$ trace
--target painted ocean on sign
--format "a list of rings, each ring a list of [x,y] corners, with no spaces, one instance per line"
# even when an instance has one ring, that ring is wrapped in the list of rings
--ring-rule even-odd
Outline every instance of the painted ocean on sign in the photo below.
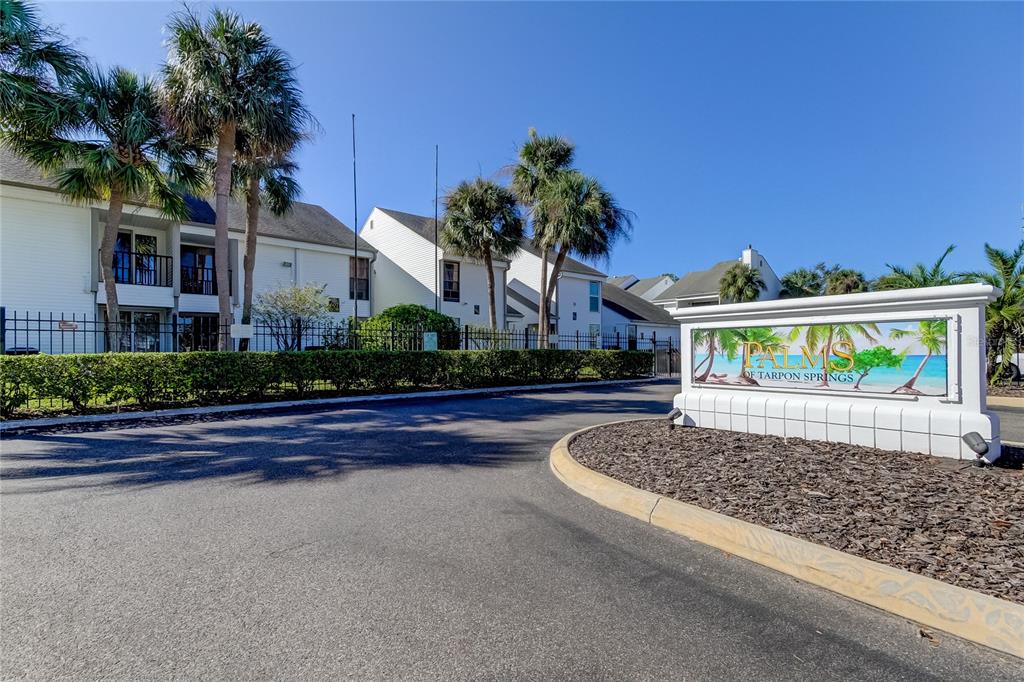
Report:
[[[939,396],[947,394],[947,322],[943,319],[901,321],[824,323],[812,325],[767,327],[737,327],[693,330],[691,339],[693,363],[692,382],[700,384],[725,384],[737,387],[807,388],[826,391],[855,391],[863,393],[896,393]]]

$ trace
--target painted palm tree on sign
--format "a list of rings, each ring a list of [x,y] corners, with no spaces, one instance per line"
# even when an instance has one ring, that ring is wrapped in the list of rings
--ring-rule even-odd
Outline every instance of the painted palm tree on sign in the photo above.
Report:
[[[555,246],[554,235],[545,222],[545,216],[537,209],[541,196],[560,174],[570,169],[574,156],[574,145],[566,139],[558,136],[539,136],[532,127],[528,133],[528,138],[518,150],[519,161],[512,171],[512,187],[525,209],[524,219],[532,223],[532,243],[540,250],[541,266],[539,288],[539,310],[544,311],[545,302],[549,300],[548,291],[548,259],[551,249]],[[542,346],[546,343],[549,332],[549,314],[541,313],[538,320],[538,331]]]
[[[573,170],[559,173],[552,182],[541,188],[536,214],[543,227],[548,243],[555,245],[556,255],[546,286],[546,299],[540,307],[541,312],[550,309],[557,282],[567,257],[572,254],[587,260],[606,259],[618,239],[627,237],[632,228],[633,214],[619,206],[612,195],[594,178]]]
[[[56,29],[41,24],[35,7],[21,0],[0,0],[0,117],[4,133],[13,135],[31,128],[38,134],[36,113],[40,107],[53,107],[56,103],[54,99],[64,87],[85,69],[85,59]]]
[[[174,14],[168,27],[168,58],[164,68],[167,97],[174,123],[190,139],[216,149],[214,177],[215,207],[215,265],[221,325],[232,323],[228,267],[228,211],[232,182],[232,165],[235,160],[237,135],[240,127],[262,132],[273,127],[275,117],[280,116],[280,102],[301,102],[294,66],[288,55],[274,45],[258,23],[246,22],[234,12],[214,8],[205,22],[188,10]],[[220,347],[225,350],[229,339],[222,334]]]
[[[52,107],[47,103],[29,105],[27,110],[46,122],[39,128],[48,132],[37,136],[23,136],[8,142],[12,149],[55,177],[59,191],[73,202],[107,201],[108,207],[99,256],[106,298],[106,311],[109,324],[108,348],[116,348],[116,327],[119,322],[119,308],[115,275],[113,267],[115,246],[125,203],[131,200],[153,204],[167,217],[179,221],[189,218],[184,193],[200,191],[206,182],[200,168],[203,152],[182,142],[166,125],[156,82],[122,68],[115,68],[108,71],[84,70],[55,101],[58,106]]]
[[[440,237],[443,246],[484,262],[487,278],[489,323],[492,330],[497,331],[497,317],[493,258],[511,259],[520,249],[520,242],[523,237],[523,222],[519,213],[517,197],[513,192],[495,183],[479,178],[471,182],[463,181],[447,195]]]
[[[891,391],[895,393],[906,393],[921,394],[914,386],[932,355],[940,354],[946,346],[947,338],[947,320],[921,320],[913,330],[894,329],[890,331],[890,339],[902,339],[909,338],[923,347],[926,352],[911,378],[901,386]]]
[[[931,266],[916,262],[910,269],[890,264],[885,265],[891,272],[879,277],[874,285],[877,290],[889,290],[951,285],[965,282],[969,277],[963,273],[948,272],[943,269],[943,264],[946,259],[955,249],[955,245],[950,244],[941,255]]]
[[[804,337],[804,346],[813,354],[821,354],[823,360],[822,377],[820,387],[829,387],[828,373],[834,345],[839,341],[848,342],[854,350],[856,346],[856,335],[865,338],[873,343],[881,333],[876,323],[837,323],[833,324],[794,326],[791,331],[789,341],[796,342],[802,333]]]
[[[760,272],[744,263],[737,263],[723,273],[720,283],[719,295],[722,302],[735,303],[752,302],[758,300],[766,287],[765,283]]]
[[[987,369],[989,380],[993,384],[1000,379],[1007,376],[1015,356],[1020,351],[1019,340],[1024,334],[1024,241],[1011,251],[985,245],[985,252],[991,271],[972,273],[966,277],[1000,288],[1000,295],[986,307]]]
[[[694,346],[706,345],[707,353],[705,359],[694,368],[694,381],[703,383],[708,381],[712,374],[715,355],[720,351],[724,353],[729,360],[735,359],[740,351],[741,340],[735,329],[726,328],[722,329],[695,329],[692,336]],[[701,367],[705,367],[703,371],[699,374]]]

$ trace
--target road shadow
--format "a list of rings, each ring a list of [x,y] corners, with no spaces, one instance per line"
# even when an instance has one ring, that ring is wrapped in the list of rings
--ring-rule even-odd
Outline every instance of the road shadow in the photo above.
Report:
[[[4,495],[81,488],[133,488],[216,479],[235,479],[239,483],[266,484],[334,478],[366,469],[394,469],[425,466],[495,468],[540,458],[545,454],[536,436],[525,438],[519,426],[585,412],[590,423],[638,413],[664,413],[668,408],[650,387],[641,390],[619,387],[441,400],[419,400],[342,409],[296,410],[275,414],[239,415],[234,418],[169,424],[152,423],[111,430],[30,434],[4,439],[0,473]]]

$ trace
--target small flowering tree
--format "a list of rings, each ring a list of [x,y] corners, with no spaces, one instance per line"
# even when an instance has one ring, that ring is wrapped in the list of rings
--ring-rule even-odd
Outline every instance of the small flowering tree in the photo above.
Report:
[[[280,350],[301,350],[303,346],[303,338],[314,325],[328,321],[329,300],[324,294],[325,286],[310,285],[286,287],[258,294],[253,304],[253,315],[261,323],[266,325]]]

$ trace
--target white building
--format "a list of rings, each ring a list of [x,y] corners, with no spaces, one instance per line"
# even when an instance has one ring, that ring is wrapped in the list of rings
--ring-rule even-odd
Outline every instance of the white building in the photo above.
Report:
[[[676,281],[672,276],[662,275],[640,279],[633,275],[607,277],[606,283],[620,288],[648,301],[653,301]]]
[[[680,326],[665,309],[614,285],[608,285],[602,288],[602,340],[606,347],[616,346],[626,349],[649,349],[653,341],[660,346],[671,340],[672,348],[679,348]]]
[[[486,266],[483,261],[445,248],[435,241],[439,230],[433,218],[375,207],[360,232],[360,237],[376,250],[377,256],[373,269],[373,309],[378,312],[398,304],[418,304],[431,308],[437,305],[440,312],[457,320],[460,325],[489,326],[489,303]],[[494,259],[492,263],[494,278],[498,328],[505,328],[507,320],[505,294],[509,264],[508,260]]]
[[[45,352],[102,351],[105,342],[98,322],[103,320],[106,300],[98,254],[107,211],[104,201],[80,206],[68,202],[55,190],[55,184],[24,161],[5,150],[0,152],[0,302],[8,319],[5,347],[24,345]],[[217,286],[214,274],[214,212],[207,201],[190,197],[191,220],[181,223],[162,218],[157,210],[137,203],[126,205],[118,237],[114,265],[121,319],[132,332],[121,335],[122,350],[166,350],[214,347],[218,307]],[[346,319],[354,313],[357,295],[360,300],[359,317],[370,315],[369,270],[375,251],[362,241],[354,253],[355,234],[320,206],[298,202],[283,218],[262,210],[257,243],[254,294],[290,285],[324,285],[336,320]],[[245,219],[245,206],[232,202],[229,220],[229,259],[231,298],[236,321],[240,318]],[[350,278],[351,267],[357,268],[358,278]],[[30,321],[16,321],[27,314]]]
[[[567,256],[556,282],[550,313],[551,333],[563,336],[578,335],[592,337],[600,337],[602,326],[602,290],[606,275],[598,270]],[[512,260],[508,275],[509,298],[512,305],[523,314],[522,325],[532,331],[536,331],[539,319],[538,310],[541,264],[540,251],[524,238],[520,251]],[[549,253],[549,277],[555,258],[555,253]]]
[[[771,300],[779,298],[782,288],[780,280],[763,255],[749,245],[742,253],[739,259],[719,262],[708,270],[691,272],[682,277],[651,300],[655,304],[668,309],[707,305],[716,305],[721,303],[719,294],[721,278],[726,271],[738,263],[742,263],[759,271],[765,284],[765,288],[761,293],[759,300]]]

